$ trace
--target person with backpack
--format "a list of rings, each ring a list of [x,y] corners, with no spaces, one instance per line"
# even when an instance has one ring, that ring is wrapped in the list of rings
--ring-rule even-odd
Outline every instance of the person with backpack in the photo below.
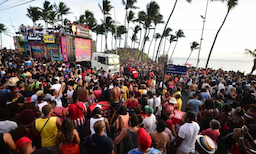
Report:
[[[124,105],[128,110],[130,116],[133,114],[134,110],[135,107],[139,107],[138,99],[135,98],[135,93],[133,91],[130,91],[129,95],[130,93],[130,98],[128,98]]]
[[[67,111],[67,115],[69,115],[72,120],[73,124],[74,124],[75,128],[79,134],[81,140],[83,140],[84,133],[85,129],[85,125],[87,116],[87,107],[83,104],[85,103],[79,102],[79,96],[77,92],[75,91],[73,94],[72,99],[73,97],[73,101],[69,106],[68,104]]]

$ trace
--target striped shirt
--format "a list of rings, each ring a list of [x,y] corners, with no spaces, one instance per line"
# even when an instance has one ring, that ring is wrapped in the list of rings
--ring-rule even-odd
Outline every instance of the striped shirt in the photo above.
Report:
[[[84,116],[84,111],[87,111],[87,109],[85,105],[81,102],[77,102],[76,104],[70,104],[67,109],[67,112],[70,116],[73,122],[75,127],[78,126],[79,126],[85,123],[85,119],[86,120]]]

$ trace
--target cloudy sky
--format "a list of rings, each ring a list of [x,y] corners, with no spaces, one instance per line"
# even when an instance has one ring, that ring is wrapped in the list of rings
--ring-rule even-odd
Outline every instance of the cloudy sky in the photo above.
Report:
[[[223,28],[219,35],[212,54],[212,59],[231,59],[252,61],[252,57],[248,57],[243,53],[246,48],[252,50],[256,49],[256,22],[255,18],[256,12],[256,0],[239,0],[239,5],[231,11]],[[174,57],[187,57],[190,52],[190,42],[196,41],[200,43],[201,31],[203,24],[203,19],[199,16],[204,14],[207,0],[192,0],[191,4],[186,2],[186,0],[179,0],[177,4],[176,9],[169,23],[168,27],[173,28],[172,35],[179,29],[183,30],[186,37],[180,39],[174,54]],[[11,20],[17,29],[20,24],[32,25],[32,21],[26,16],[27,8],[30,6],[35,6],[42,7],[43,0],[35,0],[34,2],[10,9],[4,10],[4,9],[30,0],[8,0],[3,4],[1,4],[4,0],[0,0],[0,22],[4,24],[8,27],[10,32],[14,33],[14,29],[11,26]],[[205,28],[203,43],[202,42],[201,58],[206,59],[210,50],[214,37],[225,16],[227,9],[226,4],[218,1],[214,1],[209,3],[208,11]],[[63,0],[71,9],[72,14],[65,17],[73,21],[86,10],[93,11],[99,24],[102,18],[103,17],[97,4],[103,2],[100,0]],[[166,21],[173,7],[175,0],[157,0],[157,2],[160,6],[160,11]],[[125,12],[121,0],[110,0],[113,6],[115,6],[117,20],[122,24],[124,24],[124,20]],[[151,0],[137,0],[137,5],[140,9],[134,11],[146,10],[146,6]],[[3,46],[12,47],[13,49],[13,43],[12,38],[3,35]],[[157,26],[157,32],[162,33],[164,26],[164,24]],[[196,59],[198,51],[195,50],[191,57]],[[52,3],[60,3],[56,0],[51,0]],[[111,10],[110,14],[114,15],[114,10]],[[148,42],[145,51],[148,51]],[[100,43],[98,43],[98,49],[100,49]],[[152,39],[153,30],[150,36]],[[130,27],[134,27],[133,23]],[[132,32],[130,29],[130,35]],[[109,45],[111,39],[109,39]],[[153,49],[151,53],[152,56]]]

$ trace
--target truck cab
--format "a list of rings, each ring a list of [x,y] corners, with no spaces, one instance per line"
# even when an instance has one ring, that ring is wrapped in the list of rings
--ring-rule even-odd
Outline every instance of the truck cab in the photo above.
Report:
[[[114,54],[102,53],[98,52],[94,52],[92,55],[91,63],[91,67],[94,68],[98,69],[103,68],[103,70],[105,70],[108,74],[109,70],[110,70],[112,74],[116,73],[120,73],[120,66],[119,55]]]

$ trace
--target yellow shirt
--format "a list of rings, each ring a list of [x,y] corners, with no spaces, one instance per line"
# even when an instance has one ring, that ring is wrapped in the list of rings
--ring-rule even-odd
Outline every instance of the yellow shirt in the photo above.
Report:
[[[127,86],[122,86],[122,90],[123,89],[125,93],[124,92],[123,98],[126,102],[127,98],[127,93],[128,89]]]
[[[175,104],[175,107],[177,107],[177,110],[181,111],[182,103],[182,102],[181,98],[177,99],[176,98],[177,104]]]
[[[56,138],[58,131],[58,129],[56,123],[57,117],[50,117],[49,121],[47,123],[40,134],[41,134],[41,146],[44,147],[52,146],[56,146]],[[35,126],[37,131],[40,132],[42,128],[48,119],[37,118],[35,122]]]

